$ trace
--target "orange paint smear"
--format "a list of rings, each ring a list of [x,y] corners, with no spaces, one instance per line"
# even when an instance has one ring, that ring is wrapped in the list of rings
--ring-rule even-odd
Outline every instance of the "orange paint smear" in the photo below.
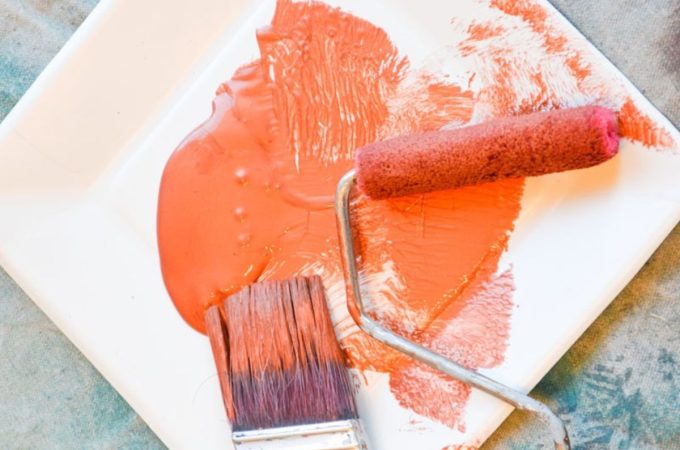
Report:
[[[627,98],[620,110],[619,117],[619,127],[621,135],[633,140],[641,142],[644,145],[650,147],[660,147],[671,148],[674,146],[674,142],[668,131],[658,126],[650,117],[643,113],[636,107],[631,98]]]
[[[491,0],[491,6],[500,10],[509,15],[520,17],[531,25],[532,29],[538,33],[542,33],[548,30],[545,23],[548,16],[547,12],[541,5],[534,1],[530,0]]]
[[[217,92],[211,117],[187,137],[169,159],[162,179],[158,208],[158,238],[163,276],[168,290],[180,314],[195,330],[204,331],[203,312],[246,284],[266,279],[284,279],[295,275],[321,274],[334,307],[336,330],[354,367],[390,373],[390,388],[401,405],[448,425],[463,429],[462,412],[470,391],[466,386],[421,367],[364,335],[351,321],[336,287],[342,278],[332,200],[337,180],[352,164],[355,148],[374,140],[405,133],[463,124],[470,120],[475,104],[468,89],[411,67],[382,30],[368,22],[320,3],[280,1],[271,24],[257,33],[261,58],[239,69]],[[491,367],[500,363],[507,344],[513,287],[510,273],[494,276],[520,208],[523,180],[511,180],[484,186],[376,202],[357,194],[352,207],[359,238],[362,285],[371,301],[373,314],[388,326],[473,368]]]
[[[547,25],[548,13],[544,7],[533,0],[491,0],[491,6],[500,10],[511,16],[515,16],[519,17],[530,25],[532,30],[543,37],[547,49],[552,52],[559,52],[563,50],[567,41],[566,37],[554,32],[552,28]]]
[[[584,80],[592,74],[592,69],[582,61],[582,59],[579,54],[574,54],[566,59],[566,64],[569,69],[577,80],[580,81]]]
[[[489,21],[464,24],[468,37],[458,44],[459,51],[465,57],[473,57],[478,66],[474,75],[477,80],[482,80],[476,94],[478,105],[491,116],[522,113],[536,109],[547,109],[565,106],[573,106],[575,99],[579,102],[599,103],[619,109],[621,135],[656,149],[673,148],[676,144],[668,132],[639,111],[630,98],[626,87],[618,80],[610,76],[609,69],[592,64],[579,46],[573,44],[568,34],[552,25],[550,13],[544,6],[533,0],[490,0],[489,7],[504,13],[493,22],[495,30],[514,29],[515,33],[490,32]],[[533,33],[535,38],[523,38],[521,43],[513,38],[525,35],[527,31]],[[517,18],[521,20],[520,24],[515,23]]]
[[[507,245],[507,240],[519,207],[523,184],[523,180],[505,180],[494,184],[379,201],[371,201],[362,197],[356,200],[353,213],[359,218],[356,226],[357,242],[362,258],[363,275],[367,278],[367,288],[371,288],[371,278],[383,273],[385,264],[392,264],[397,275],[387,289],[381,289],[382,295],[373,295],[375,309],[380,312],[378,319],[404,335],[415,336],[432,327],[434,320],[452,305],[463,306],[459,301],[475,282],[489,278],[496,271],[498,259]],[[395,225],[385,227],[384,222]]]
[[[483,23],[474,23],[469,26],[467,30],[470,40],[480,41],[494,37],[498,37],[505,31],[504,28],[496,24],[488,22]]]
[[[513,278],[509,271],[494,277],[489,267],[483,267],[462,295],[443,310],[436,322],[416,339],[433,350],[468,367],[481,368],[492,368],[503,361],[504,348],[498,346],[498,341],[503,341],[509,332],[509,324],[512,306]],[[460,415],[471,391],[470,386],[440,373],[424,365],[406,361],[404,365],[391,372],[390,385],[400,404],[424,416],[437,417],[445,424],[462,432],[466,429]],[[446,411],[448,407],[451,412],[447,415],[438,415],[438,411]],[[429,400],[425,402],[421,401],[422,397]]]

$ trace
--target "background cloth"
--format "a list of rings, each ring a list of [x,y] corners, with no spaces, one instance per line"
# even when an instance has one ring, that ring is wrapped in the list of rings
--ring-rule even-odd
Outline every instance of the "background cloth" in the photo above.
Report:
[[[567,421],[575,450],[680,449],[680,248],[680,226],[676,228],[641,271],[535,389],[533,395],[549,404]],[[164,449],[163,444],[107,382],[43,314],[0,267],[0,449]],[[605,55],[610,58],[676,126],[680,125],[680,0],[556,0],[552,1]],[[0,0],[0,120],[4,117],[96,4],[98,0]],[[515,412],[482,448],[486,450],[551,448],[541,425],[528,416]]]

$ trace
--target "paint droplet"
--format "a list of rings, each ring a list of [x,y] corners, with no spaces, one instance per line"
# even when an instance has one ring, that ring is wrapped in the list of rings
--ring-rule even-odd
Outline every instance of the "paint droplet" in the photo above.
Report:
[[[248,174],[245,168],[238,168],[235,172],[235,178],[238,184],[243,186],[247,184],[248,178]]]
[[[246,220],[246,211],[244,207],[236,207],[234,210],[234,215],[236,219],[237,220],[242,223]]]
[[[251,240],[252,239],[252,235],[248,232],[243,232],[245,233],[241,233],[237,236],[237,240],[240,245],[244,246],[248,244]]]

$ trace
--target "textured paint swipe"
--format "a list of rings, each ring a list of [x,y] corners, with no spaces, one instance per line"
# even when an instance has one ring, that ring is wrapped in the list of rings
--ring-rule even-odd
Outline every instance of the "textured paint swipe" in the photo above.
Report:
[[[629,96],[621,107],[619,119],[620,131],[622,135],[629,138],[640,142],[649,147],[661,147],[670,148],[674,146],[673,140],[668,131],[660,127],[655,123],[645,114],[640,111],[635,105]]]
[[[434,350],[468,367],[481,368],[491,368],[503,361],[505,346],[498,344],[504,342],[509,332],[509,323],[512,306],[513,279],[510,270],[496,277],[487,270],[460,297],[445,308],[436,322],[416,339]],[[390,378],[390,384],[400,404],[428,417],[438,416],[445,424],[464,432],[466,427],[460,417],[471,390],[470,386],[446,376],[421,364],[409,363],[393,371]],[[438,411],[451,411],[445,417]],[[420,401],[421,398],[428,398],[427,402]]]
[[[164,173],[159,197],[158,236],[164,281],[181,315],[196,329],[203,330],[203,310],[249,282],[317,273],[323,277],[333,309],[337,331],[354,367],[390,373],[392,391],[401,405],[446,424],[463,428],[461,417],[470,388],[422,368],[363,335],[351,321],[344,303],[334,215],[330,204],[338,177],[351,167],[354,148],[374,140],[399,134],[468,123],[475,107],[469,90],[409,65],[407,58],[400,56],[383,31],[365,21],[322,4],[280,1],[271,25],[257,32],[261,59],[240,68],[217,92],[211,118],[188,136],[171,157]],[[512,287],[512,276],[493,277],[520,208],[523,180],[511,180],[490,185],[371,203],[360,195],[353,200],[353,212],[361,240],[361,277],[377,316],[391,327],[476,369],[500,364],[508,337]],[[422,392],[436,392],[442,403],[434,403]]]
[[[458,56],[469,62],[471,85],[477,101],[475,108],[475,122],[499,115],[515,114],[544,109],[598,103],[620,111],[620,128],[623,136],[657,150],[678,147],[666,130],[639,112],[623,83],[611,76],[610,70],[591,54],[583,52],[582,37],[570,34],[553,24],[554,19],[544,6],[532,0],[490,0],[489,12],[494,15],[493,20],[477,21],[452,20],[452,25],[468,36],[456,45]]]

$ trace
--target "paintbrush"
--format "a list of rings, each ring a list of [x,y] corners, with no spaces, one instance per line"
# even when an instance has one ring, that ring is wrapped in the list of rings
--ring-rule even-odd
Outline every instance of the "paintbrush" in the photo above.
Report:
[[[232,439],[237,450],[259,450],[274,449],[316,450],[367,449],[358,418],[351,382],[345,365],[344,356],[336,339],[327,308],[323,285],[319,276],[307,278],[302,277],[278,281],[267,281],[248,286],[225,300],[221,306],[213,306],[206,311],[205,319],[216,365],[227,415],[232,425]]]

